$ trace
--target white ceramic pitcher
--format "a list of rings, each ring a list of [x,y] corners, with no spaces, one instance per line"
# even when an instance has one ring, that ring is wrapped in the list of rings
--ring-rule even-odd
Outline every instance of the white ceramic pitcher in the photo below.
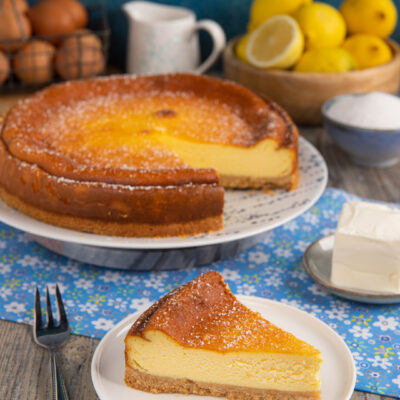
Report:
[[[226,40],[224,32],[216,22],[209,20],[196,21],[195,15],[191,10],[181,7],[162,5],[144,1],[133,1],[123,4],[122,8],[129,18],[129,30],[127,60],[127,72],[134,74],[151,74],[181,72],[203,73],[214,64],[225,46]],[[198,30],[205,29],[211,36],[213,40],[213,50],[207,59],[200,65],[200,56]]]

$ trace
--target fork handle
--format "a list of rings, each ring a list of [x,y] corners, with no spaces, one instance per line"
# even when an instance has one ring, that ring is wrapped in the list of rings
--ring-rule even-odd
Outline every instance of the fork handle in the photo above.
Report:
[[[57,354],[55,350],[49,349],[50,355],[51,376],[52,384],[52,391],[51,400],[69,400],[69,399],[65,384],[61,370],[58,360]]]

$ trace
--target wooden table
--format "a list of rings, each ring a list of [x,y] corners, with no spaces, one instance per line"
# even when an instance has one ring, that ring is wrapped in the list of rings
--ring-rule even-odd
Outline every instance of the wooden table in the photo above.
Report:
[[[30,326],[0,320],[0,399],[6,400],[25,399],[49,399],[50,378],[49,373],[49,360],[47,351],[34,344]],[[359,167],[350,163],[346,155],[335,146],[324,131],[320,128],[303,128],[301,134],[316,145],[328,163],[329,171],[329,186],[340,188],[367,198],[400,203],[400,164],[390,168],[382,169],[376,169]],[[73,335],[62,351],[61,356],[64,373],[71,400],[93,400],[97,398],[92,385],[90,375],[91,358],[99,340]],[[391,398],[359,392],[355,392],[351,400],[387,400]],[[0,96],[0,113],[1,113],[20,96]]]

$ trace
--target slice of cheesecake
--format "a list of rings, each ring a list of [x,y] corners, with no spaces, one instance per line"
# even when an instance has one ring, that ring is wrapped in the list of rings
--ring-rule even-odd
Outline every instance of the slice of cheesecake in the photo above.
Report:
[[[128,386],[145,391],[155,393],[173,392],[227,397],[234,400],[246,399],[297,400],[320,399],[320,381],[319,372],[322,360],[321,354],[317,349],[274,325],[240,303],[225,284],[221,275],[214,271],[210,271],[169,293],[144,312],[132,326],[125,339],[125,354],[126,362],[125,381]]]

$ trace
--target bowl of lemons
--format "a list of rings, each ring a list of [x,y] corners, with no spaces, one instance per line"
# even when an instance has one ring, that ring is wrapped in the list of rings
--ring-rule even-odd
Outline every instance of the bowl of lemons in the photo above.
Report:
[[[344,94],[377,91],[389,93],[397,93],[400,87],[400,46],[389,38],[397,23],[397,11],[393,0],[344,0],[339,9],[325,3],[308,0],[253,0],[247,32],[242,36],[232,39],[225,49],[223,62],[225,76],[229,79],[240,83],[259,94],[275,101],[287,110],[296,123],[314,125],[322,122],[321,107],[328,99]]]

